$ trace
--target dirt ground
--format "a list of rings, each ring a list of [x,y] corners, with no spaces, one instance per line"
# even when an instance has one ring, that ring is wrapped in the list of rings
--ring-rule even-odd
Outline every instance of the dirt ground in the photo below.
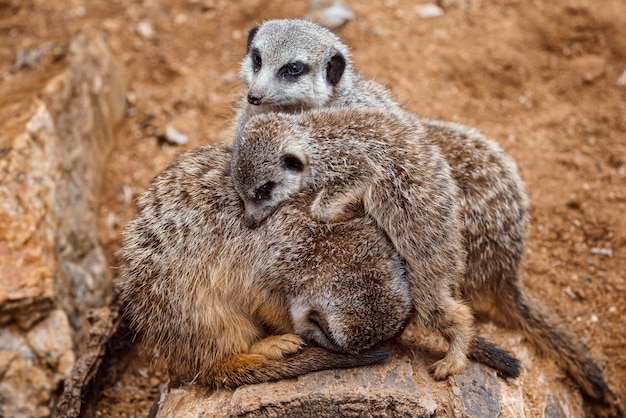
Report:
[[[352,49],[354,64],[366,76],[385,84],[408,109],[429,118],[451,120],[474,126],[500,143],[517,161],[532,203],[527,280],[528,291],[556,311],[584,339],[605,367],[612,388],[619,393],[626,387],[626,36],[626,2],[619,0],[492,0],[441,0],[445,15],[430,19],[420,18],[413,0],[353,1],[356,18],[336,32]],[[0,0],[0,107],[43,84],[62,64],[67,43],[78,30],[86,27],[101,30],[123,67],[128,84],[128,111],[105,174],[99,217],[99,233],[113,270],[118,263],[115,252],[120,246],[119,232],[134,214],[135,200],[156,173],[181,151],[203,144],[231,141],[231,119],[242,88],[237,74],[249,27],[267,18],[303,16],[308,10],[308,1],[216,0]],[[89,416],[145,417],[163,377],[142,355],[135,352],[110,368],[100,399],[90,406]],[[168,125],[189,137],[185,146],[172,146],[162,139]]]

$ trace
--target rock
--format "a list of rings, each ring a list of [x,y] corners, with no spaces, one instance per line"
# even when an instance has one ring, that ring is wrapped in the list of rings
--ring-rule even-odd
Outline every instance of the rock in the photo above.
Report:
[[[115,350],[111,350],[112,346],[121,346],[115,336],[117,332],[121,334],[128,334],[129,330],[126,326],[120,325],[122,323],[120,313],[121,304],[118,298],[114,297],[110,306],[106,306],[90,311],[89,320],[92,325],[85,349],[82,354],[76,361],[71,373],[66,376],[63,392],[57,405],[56,416],[67,418],[74,418],[84,416],[83,404],[89,390],[92,386],[102,364],[105,353],[115,356]]]
[[[529,417],[529,411],[543,411],[543,417],[576,416],[582,415],[582,401],[579,393],[562,383],[558,377],[550,377],[540,369],[516,380],[502,380],[492,369],[473,362],[460,374],[441,382],[434,381],[427,372],[429,363],[427,353],[412,349],[412,354],[393,356],[387,363],[355,369],[331,370],[313,373],[294,379],[256,385],[242,386],[233,391],[222,389],[213,391],[192,385],[175,388],[163,387],[156,417],[256,417],[290,417],[299,418],[304,416],[379,417],[514,417]],[[523,390],[523,379],[534,386],[540,386],[540,391],[527,396]],[[548,361],[538,367],[550,366]],[[558,415],[564,411],[571,415]],[[544,393],[543,398],[535,393]],[[533,359],[525,359],[526,364]]]
[[[401,357],[387,363],[370,367],[342,370],[332,370],[308,374],[298,378],[271,383],[242,386],[234,391],[222,390],[211,392],[195,386],[174,389],[167,393],[161,403],[157,417],[218,417],[231,416],[250,417],[255,416],[276,417],[329,416],[370,416],[377,417],[398,416],[434,416],[436,412],[436,404],[432,399],[432,395],[419,388],[413,378],[413,372],[409,358]]]
[[[28,416],[33,417],[45,417],[50,415],[49,403],[51,392],[56,391],[66,375],[70,372],[75,360],[75,356],[73,351],[72,332],[66,314],[62,311],[57,309],[25,333],[16,325],[0,328],[0,377],[0,391],[3,395],[0,407],[0,415],[8,417]]]
[[[463,373],[453,376],[459,396],[462,398],[464,411],[466,416],[481,417],[500,416],[502,409],[500,402],[501,396],[500,389],[500,385],[494,371],[482,367],[475,363],[470,363]]]
[[[0,391],[0,416],[46,416],[63,379],[71,369],[89,328],[86,315],[90,309],[107,303],[111,290],[110,274],[96,235],[97,194],[101,169],[114,141],[113,128],[123,115],[125,103],[123,82],[103,39],[97,34],[85,32],[77,36],[69,48],[67,68],[56,75],[41,89],[12,102],[0,109],[0,263]]]

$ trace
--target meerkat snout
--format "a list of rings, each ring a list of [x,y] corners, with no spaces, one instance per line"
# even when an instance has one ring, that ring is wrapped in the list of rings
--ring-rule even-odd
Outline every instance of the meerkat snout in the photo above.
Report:
[[[250,104],[257,106],[262,104],[262,101],[263,97],[251,91],[248,94],[247,99]]]
[[[270,180],[262,184],[254,190],[254,194],[250,200],[244,200],[244,220],[247,227],[254,229],[261,225],[263,221],[269,217],[278,207],[278,205],[272,204],[272,193],[276,184]]]
[[[252,217],[248,216],[246,216],[245,219],[245,223],[248,228],[252,229],[256,229],[260,224],[257,220]]]
[[[318,310],[314,307],[303,301],[307,299],[301,295],[292,303],[291,310],[294,327],[297,333],[302,336],[308,341],[330,350],[346,352],[350,352],[353,354],[358,354],[358,349],[353,349],[347,346],[341,346],[334,334],[337,329],[329,320],[324,312]]]
[[[328,343],[332,343],[327,345],[332,345],[332,349],[336,347],[336,344],[334,343],[334,339],[330,331],[327,323],[324,317],[320,315],[317,311],[311,311],[308,316],[308,322],[314,326],[318,330],[326,337]]]

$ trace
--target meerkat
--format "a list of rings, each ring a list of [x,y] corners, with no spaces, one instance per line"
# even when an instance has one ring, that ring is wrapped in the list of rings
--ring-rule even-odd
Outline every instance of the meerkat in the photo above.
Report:
[[[372,222],[364,218],[331,227],[321,226],[307,218],[304,204],[287,205],[266,228],[250,229],[243,223],[243,210],[229,174],[230,150],[223,146],[200,148],[182,155],[157,176],[138,202],[138,214],[127,226],[120,254],[124,261],[119,284],[127,315],[135,329],[140,332],[145,347],[155,351],[172,375],[213,387],[230,387],[291,377],[317,370],[365,365],[384,360],[390,353],[388,348],[373,346],[398,334],[410,317],[411,303],[401,260]],[[321,346],[307,348],[301,335]]]
[[[453,177],[460,189],[467,255],[467,267],[461,288],[463,295],[475,312],[483,312],[501,324],[519,330],[543,353],[551,357],[571,375],[587,397],[601,401],[607,394],[607,383],[597,362],[588,355],[589,350],[579,338],[560,324],[558,319],[525,293],[522,279],[528,224],[528,203],[523,184],[513,161],[503,153],[499,145],[475,130],[459,124],[420,118],[428,137],[438,146],[451,167]],[[348,48],[334,33],[311,22],[285,19],[267,21],[249,30],[246,55],[239,71],[248,91],[237,113],[236,138],[248,119],[259,113],[276,112],[296,113],[304,110],[325,107],[382,108],[405,116],[418,118],[402,108],[392,97],[388,90],[376,82],[363,78],[352,65]]]
[[[235,187],[244,202],[245,219],[248,226],[258,226],[292,196],[308,190],[317,195],[310,207],[311,214],[318,221],[329,223],[343,222],[355,216],[355,207],[361,207],[385,233],[404,262],[416,317],[421,323],[441,332],[450,344],[446,355],[431,367],[433,377],[439,380],[458,373],[465,367],[471,342],[474,338],[473,314],[457,295],[463,277],[466,254],[464,249],[462,224],[457,199],[458,191],[447,163],[437,148],[426,140],[421,124],[389,112],[376,110],[358,111],[351,108],[314,110],[296,115],[277,113],[255,116],[244,127],[233,148],[231,169]]]
[[[329,106],[380,107],[400,113],[406,112],[391,96],[387,90],[376,82],[362,78],[352,66],[348,47],[332,32],[314,23],[304,20],[278,19],[265,22],[252,28],[247,36],[247,53],[240,66],[240,76],[246,85],[247,93],[238,109],[236,119],[238,129],[251,117],[258,113],[277,112],[294,113],[310,109]]]
[[[412,316],[412,302],[401,259],[371,219],[362,216],[338,225],[322,225],[312,220],[307,209],[313,197],[304,193],[286,204],[263,226],[252,230],[245,225],[243,208],[230,176],[230,149],[225,146],[205,146],[183,154],[157,176],[138,202],[138,215],[126,226],[121,254],[123,261],[119,285],[127,316],[141,336],[143,346],[153,351],[166,366],[171,376],[183,381],[191,380],[212,387],[229,387],[287,378],[318,370],[342,367],[355,367],[381,361],[389,355],[389,350],[379,344],[401,333]],[[496,369],[502,377],[518,377],[520,363],[507,352],[479,337],[472,342],[471,358]],[[303,339],[321,347],[304,347]]]

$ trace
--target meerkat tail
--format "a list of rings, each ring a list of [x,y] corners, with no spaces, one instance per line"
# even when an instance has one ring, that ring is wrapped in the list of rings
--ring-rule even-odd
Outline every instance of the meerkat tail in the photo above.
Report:
[[[505,319],[508,324],[521,330],[526,338],[530,340],[542,353],[549,356],[565,369],[578,384],[586,395],[592,399],[598,401],[602,401],[607,393],[607,383],[600,368],[594,359],[586,354],[590,351],[583,342],[572,333],[559,325],[555,317],[545,312],[537,303],[527,296],[516,287],[509,287],[496,298],[500,314],[505,315]]]
[[[499,376],[506,378],[515,378],[519,377],[521,370],[521,366],[520,361],[509,352],[499,347],[481,336],[476,336],[471,343],[471,347],[467,357],[473,360],[488,366],[496,370]]]
[[[219,372],[211,373],[211,378],[215,386],[233,388],[246,384],[254,384],[277,380],[292,378],[312,372],[330,369],[360,367],[380,362],[388,358],[391,353],[391,349],[384,347],[376,347],[363,351],[357,355],[344,354],[317,347],[306,347],[301,352],[279,359],[271,359],[257,355],[239,354],[221,364]]]

